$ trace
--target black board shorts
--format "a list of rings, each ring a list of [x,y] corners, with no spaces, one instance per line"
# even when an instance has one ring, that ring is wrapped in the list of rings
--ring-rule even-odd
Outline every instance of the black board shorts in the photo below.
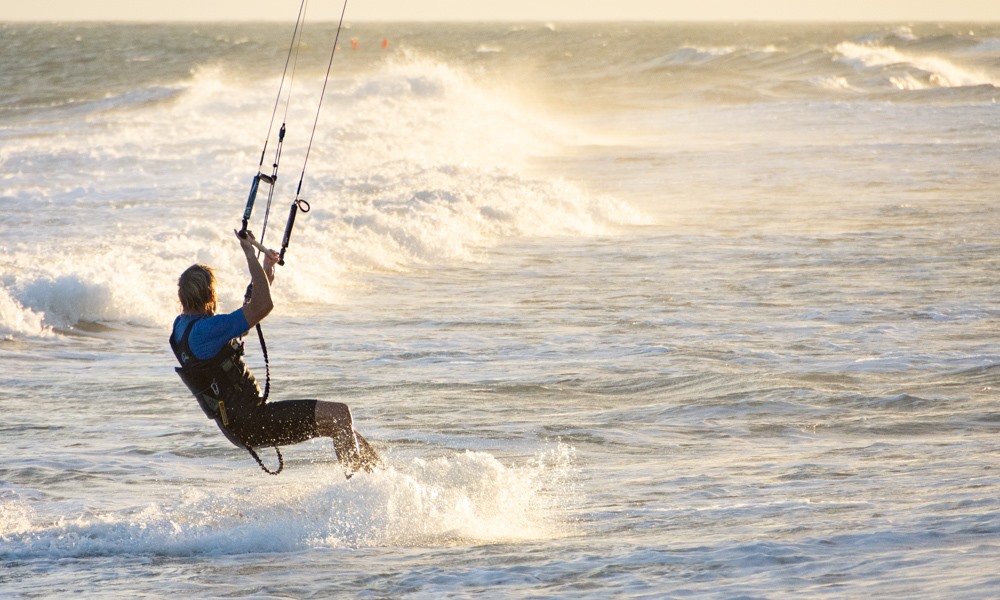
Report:
[[[261,404],[226,407],[228,426],[223,424],[221,417],[216,420],[223,432],[233,441],[252,448],[278,446],[296,444],[318,436],[315,416],[317,400],[286,400],[285,401],[267,402]]]

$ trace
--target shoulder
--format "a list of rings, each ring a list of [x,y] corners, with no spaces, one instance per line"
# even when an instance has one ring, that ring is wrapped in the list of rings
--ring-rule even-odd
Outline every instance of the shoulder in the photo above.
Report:
[[[191,329],[191,343],[195,344],[203,340],[210,343],[218,343],[219,347],[235,337],[240,337],[250,328],[241,308],[229,313],[205,317],[198,321]]]
[[[174,320],[171,329],[171,339],[179,342],[183,336],[186,330],[192,322],[200,318],[198,315],[180,314]]]
[[[250,328],[242,308],[229,313],[213,315],[205,318],[195,325],[196,328],[207,327],[213,329],[225,328],[226,329],[235,329],[243,332]]]

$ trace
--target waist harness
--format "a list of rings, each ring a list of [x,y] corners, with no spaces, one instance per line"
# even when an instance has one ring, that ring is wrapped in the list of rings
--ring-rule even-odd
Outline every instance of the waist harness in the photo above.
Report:
[[[188,324],[179,340],[175,340],[173,332],[170,337],[170,345],[180,365],[175,371],[194,396],[207,418],[216,420],[228,440],[238,447],[247,449],[265,472],[276,475],[283,469],[283,460],[278,450],[279,468],[275,471],[270,471],[251,447],[237,438],[228,428],[229,422],[226,406],[253,406],[263,403],[257,381],[243,360],[244,346],[239,339],[233,338],[214,356],[208,359],[197,359],[189,346],[189,337],[193,327],[200,319]]]
[[[231,406],[260,403],[260,389],[254,377],[242,359],[244,351],[243,345],[236,337],[228,343],[214,356],[208,359],[197,359],[191,349],[189,343],[189,335],[197,320],[188,325],[179,341],[170,338],[171,347],[181,366],[174,369],[197,400],[208,419],[221,419],[224,425],[228,425],[228,417],[224,409],[227,404]]]

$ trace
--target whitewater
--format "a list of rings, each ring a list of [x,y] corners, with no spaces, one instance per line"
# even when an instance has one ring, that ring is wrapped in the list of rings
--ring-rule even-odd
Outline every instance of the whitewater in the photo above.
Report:
[[[0,28],[0,597],[158,597],[577,598],[996,597],[1000,552],[1000,303],[1000,203],[995,175],[1000,153],[1000,27],[989,24],[472,24],[350,23],[343,32],[301,192],[313,210],[300,215],[273,289],[276,308],[264,323],[274,399],[315,398],[349,403],[358,429],[383,453],[385,468],[345,479],[327,439],[284,448],[286,471],[272,478],[206,420],[176,375],[167,336],[177,310],[176,279],[194,261],[215,266],[223,311],[238,308],[249,277],[235,237],[267,130],[293,24],[9,24]],[[261,198],[250,229],[277,248],[300,172],[336,24],[312,23],[305,30],[290,103],[278,113],[289,125],[274,202],[265,228]],[[248,363],[260,378],[265,368],[255,336],[247,337]]]

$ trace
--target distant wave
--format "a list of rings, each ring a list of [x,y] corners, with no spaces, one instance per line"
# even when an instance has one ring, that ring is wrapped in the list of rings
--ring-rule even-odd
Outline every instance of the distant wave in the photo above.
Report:
[[[136,109],[158,102],[167,101],[177,98],[183,91],[183,87],[154,85],[120,92],[110,92],[98,97],[86,97],[62,93],[51,93],[4,98],[0,95],[0,113],[5,113],[9,119],[22,119],[32,126],[40,119],[45,120],[60,119],[85,116],[106,111]]]
[[[784,52],[775,45],[768,45],[759,47],[720,46],[716,47],[683,46],[660,57],[647,61],[640,66],[640,70],[655,70],[672,67],[685,66],[694,67],[720,63],[743,59],[762,59]]]
[[[659,55],[637,61],[632,67],[635,72],[649,78],[649,86],[668,86],[670,95],[685,95],[699,101],[745,102],[787,97],[872,94],[881,96],[888,93],[985,87],[1000,88],[1000,78],[992,73],[993,55],[1000,42],[994,39],[977,40],[969,35],[944,34],[922,37],[907,26],[885,31],[875,31],[832,42],[809,38],[776,40],[771,43],[752,43],[721,45],[683,43],[674,48],[665,48]]]
[[[935,87],[967,87],[985,85],[998,87],[998,80],[981,71],[962,67],[950,60],[936,56],[916,54],[899,50],[891,46],[886,46],[876,43],[862,44],[851,42],[842,42],[836,46],[835,51],[838,59],[857,68],[903,67],[908,71],[897,74],[888,73],[888,79],[897,89],[914,90]]]

